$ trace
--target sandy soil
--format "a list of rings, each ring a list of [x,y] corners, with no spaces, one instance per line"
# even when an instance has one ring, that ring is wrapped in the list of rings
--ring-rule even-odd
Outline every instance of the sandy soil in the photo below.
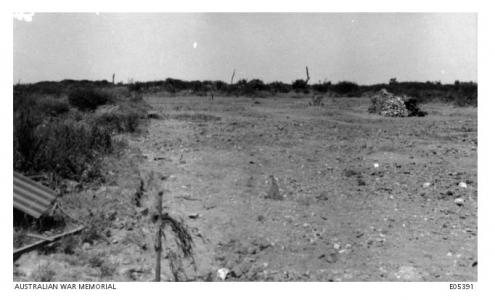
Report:
[[[146,134],[128,137],[129,149],[120,159],[108,160],[109,180],[105,187],[66,195],[62,205],[82,221],[100,214],[109,224],[105,240],[81,244],[72,253],[31,253],[24,255],[16,262],[14,280],[28,280],[40,275],[40,267],[65,271],[52,273],[53,280],[87,280],[144,281],[154,279],[154,259],[153,238],[156,227],[150,217],[157,190],[164,190],[165,211],[188,227],[194,241],[194,260],[172,258],[176,251],[172,232],[166,232],[166,250],[163,259],[162,280],[221,280],[216,272],[222,268],[228,269],[225,280],[246,281],[477,281],[477,112],[475,108],[456,108],[443,104],[427,104],[422,107],[430,114],[423,118],[387,118],[367,113],[368,98],[324,99],[324,107],[308,107],[308,99],[276,98],[257,99],[216,97],[213,102],[201,97],[162,97],[155,95],[145,99],[164,118],[151,120]],[[270,197],[274,189],[273,182],[277,185],[281,197]],[[105,257],[105,262],[95,262],[94,257]],[[462,198],[464,203],[456,204],[456,198]],[[458,186],[462,181],[467,187]]]

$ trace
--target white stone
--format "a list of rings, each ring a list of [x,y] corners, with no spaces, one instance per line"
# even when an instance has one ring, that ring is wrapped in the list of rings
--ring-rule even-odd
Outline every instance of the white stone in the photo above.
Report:
[[[230,272],[230,270],[226,268],[222,268],[217,271],[217,277],[221,279],[221,280],[225,280],[227,276]]]

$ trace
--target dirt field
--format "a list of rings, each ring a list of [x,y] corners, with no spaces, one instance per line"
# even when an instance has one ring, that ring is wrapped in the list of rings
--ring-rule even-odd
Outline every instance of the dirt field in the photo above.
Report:
[[[156,94],[145,99],[164,118],[151,120],[146,134],[127,137],[130,148],[121,158],[108,161],[108,184],[97,189],[69,194],[63,199],[63,208],[82,221],[99,214],[109,224],[105,239],[81,244],[73,253],[31,253],[23,255],[15,264],[14,280],[31,280],[47,269],[53,269],[50,280],[69,280],[148,281],[154,278],[154,259],[153,238],[155,227],[149,216],[156,189],[164,189],[165,210],[186,224],[194,240],[194,263],[164,255],[162,280],[218,280],[217,271],[223,267],[229,270],[226,280],[239,281],[477,281],[477,108],[457,108],[444,104],[425,104],[422,108],[430,114],[422,118],[387,118],[367,113],[369,98],[325,98],[323,107],[308,107],[308,98],[216,98],[212,103],[205,97],[162,97]],[[277,182],[281,197],[266,197],[272,188],[272,181]],[[172,249],[175,243],[169,231],[165,244]],[[142,179],[157,174],[151,183]],[[95,262],[95,257],[104,257],[105,261]],[[465,202],[456,204],[456,198],[462,198]]]

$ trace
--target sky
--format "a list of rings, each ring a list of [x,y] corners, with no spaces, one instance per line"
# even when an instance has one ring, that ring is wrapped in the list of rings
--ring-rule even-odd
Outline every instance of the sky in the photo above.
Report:
[[[113,72],[117,82],[160,80],[170,77],[186,80],[221,80],[229,82],[234,68],[236,72],[235,80],[258,78],[266,82],[281,81],[288,83],[306,77],[305,66],[309,68],[312,83],[327,81],[335,82],[347,80],[363,84],[388,82],[391,77],[401,81],[440,81],[447,83],[455,81],[477,81],[477,15],[473,13],[292,13],[186,13],[98,13],[38,13],[24,18],[14,15],[14,60],[13,81],[26,83],[40,81],[70,79],[111,80]]]

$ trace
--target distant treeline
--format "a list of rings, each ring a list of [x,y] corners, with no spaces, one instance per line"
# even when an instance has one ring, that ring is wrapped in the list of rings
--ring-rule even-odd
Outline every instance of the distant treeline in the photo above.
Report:
[[[335,83],[329,81],[311,84],[301,79],[296,80],[290,84],[277,81],[265,84],[262,80],[256,79],[248,80],[242,79],[232,84],[221,81],[187,81],[178,79],[168,78],[164,80],[141,82],[117,83],[116,86],[125,86],[131,91],[145,93],[165,92],[171,95],[193,95],[204,96],[212,92],[216,95],[233,96],[266,97],[281,94],[323,94],[333,97],[354,97],[369,96],[384,88],[395,94],[412,96],[423,102],[435,100],[451,102],[461,105],[477,105],[477,82],[463,82],[457,81],[453,84],[443,84],[439,82],[400,82],[393,78],[388,83],[369,85],[361,85],[348,81],[342,81]],[[75,88],[104,88],[114,85],[106,80],[97,81],[81,80],[64,80],[57,82],[47,81],[30,84],[16,84],[13,90],[34,93],[62,95]]]

